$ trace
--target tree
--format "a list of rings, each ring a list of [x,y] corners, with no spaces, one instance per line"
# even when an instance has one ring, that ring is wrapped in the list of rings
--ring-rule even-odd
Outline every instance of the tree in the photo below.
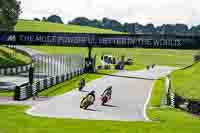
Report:
[[[21,13],[22,12],[20,6],[21,2],[19,2],[15,0],[0,0],[0,31],[6,31],[6,30],[10,31],[14,30],[15,25],[17,24],[17,19],[18,21],[19,16]]]
[[[156,30],[153,24],[150,23],[150,24],[145,25],[143,28],[143,33],[155,33],[156,31]]]
[[[76,18],[69,23],[71,24],[84,26],[88,26],[88,25],[90,21],[88,18],[84,17],[78,17]]]
[[[111,29],[115,31],[124,31],[123,26],[121,23],[116,20],[112,19],[111,19],[104,17],[102,21],[102,27],[106,29]]]
[[[35,18],[32,20],[36,21],[40,21],[40,19],[39,18]]]
[[[43,16],[42,21],[46,22],[48,20],[46,19],[48,18],[44,17]]]
[[[88,23],[88,26],[94,27],[101,28],[102,23],[101,25],[101,23],[102,22],[96,19],[92,20],[91,19]]]
[[[60,16],[54,15],[52,15],[48,17],[47,20],[48,22],[57,23],[63,24],[63,22]]]

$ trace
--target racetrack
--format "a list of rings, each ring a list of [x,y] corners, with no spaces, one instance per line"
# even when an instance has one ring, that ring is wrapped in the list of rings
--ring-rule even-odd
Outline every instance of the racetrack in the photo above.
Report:
[[[80,104],[80,99],[89,92],[79,92],[78,90],[74,90],[63,95],[57,96],[45,101],[39,103],[33,106],[26,112],[29,114],[35,116],[49,117],[64,118],[82,119],[99,120],[106,120],[129,121],[144,121],[149,119],[146,116],[145,109],[151,94],[151,88],[153,83],[153,79],[156,79],[162,76],[166,75],[175,68],[165,67],[157,67],[149,71],[145,70],[132,72],[122,71],[114,75],[117,76],[104,76],[104,77],[91,82],[83,89],[86,91],[91,91],[93,88],[96,92],[97,99],[94,105],[90,106],[88,110],[84,110],[79,108]],[[108,85],[113,85],[113,93],[111,101],[109,102],[107,106],[101,106],[100,95]]]

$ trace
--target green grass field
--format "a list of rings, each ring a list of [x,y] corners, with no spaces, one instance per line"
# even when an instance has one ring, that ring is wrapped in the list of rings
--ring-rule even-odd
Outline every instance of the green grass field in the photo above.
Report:
[[[27,64],[31,62],[31,59],[25,55],[24,55],[21,53],[15,51],[15,50],[2,46],[0,46],[0,65],[10,65],[23,64]]]
[[[179,95],[192,100],[199,100],[200,98],[200,88],[199,84],[200,78],[200,63],[198,63],[189,68],[184,70],[178,70],[174,72],[171,74],[172,82],[172,87],[175,92]]]
[[[156,49],[152,49],[132,48],[123,48],[119,49],[115,48],[94,48],[93,51],[93,55],[95,55],[95,54],[99,57],[104,54],[108,54],[116,56],[120,56],[123,55],[128,56],[134,59],[135,65],[146,66],[144,65],[154,64],[170,66],[176,66],[180,67],[187,66],[193,64],[193,55],[194,55],[199,51],[195,50],[184,50]],[[63,47],[43,46],[30,46],[31,48],[36,49],[40,51],[46,52],[52,54],[76,54],[87,55],[88,48],[81,48]]]
[[[0,105],[0,133],[19,133],[23,132],[32,133],[42,133],[46,132],[51,133],[56,133],[54,132],[63,133],[69,132],[76,133],[134,133],[176,133],[198,133],[200,130],[200,119],[193,116],[187,113],[168,107],[160,107],[160,101],[164,91],[164,79],[160,80],[156,80],[153,88],[151,100],[150,100],[147,111],[150,119],[151,117],[152,122],[128,122],[106,121],[94,121],[90,120],[68,119],[58,119],[39,117],[33,117],[25,114],[24,111],[29,107],[23,106]],[[74,81],[72,84],[77,85]]]
[[[84,26],[84,27],[82,26],[72,25],[58,24],[46,22],[33,21],[29,20],[18,20],[18,22],[15,29],[17,31],[23,31],[40,32],[71,32],[78,33],[76,32],[83,33],[121,33],[119,32],[115,32],[111,30],[107,30],[96,28]]]

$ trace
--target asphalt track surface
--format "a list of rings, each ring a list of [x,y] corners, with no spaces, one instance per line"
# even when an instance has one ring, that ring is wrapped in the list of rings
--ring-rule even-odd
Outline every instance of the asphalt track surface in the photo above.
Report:
[[[93,81],[86,85],[84,92],[80,92],[76,89],[72,91],[62,95],[54,97],[50,99],[39,103],[31,107],[31,109],[27,110],[27,113],[33,116],[47,117],[60,118],[85,119],[96,120],[104,120],[127,121],[147,121],[146,112],[145,110],[151,94],[151,91],[154,79],[158,79],[159,77],[164,76],[170,73],[175,68],[165,67],[158,67],[147,71],[148,70],[137,71],[133,72],[121,71],[116,74],[112,76],[105,76],[102,78]],[[80,109],[80,99],[87,94],[90,90],[96,90],[96,99],[95,103],[86,110]],[[108,85],[113,85],[113,92],[112,99],[108,102],[106,106],[101,105],[100,95]]]

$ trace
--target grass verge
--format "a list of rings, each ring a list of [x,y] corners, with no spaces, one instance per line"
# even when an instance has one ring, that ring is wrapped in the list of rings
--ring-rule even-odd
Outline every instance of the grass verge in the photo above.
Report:
[[[0,97],[13,97],[14,95],[14,91],[0,91]]]
[[[124,69],[128,71],[133,71],[145,69],[146,66],[144,65],[125,65],[125,68]]]
[[[165,80],[166,79],[162,78],[159,80],[155,80],[151,98],[151,99],[148,105],[148,108],[147,112],[149,117],[154,121],[158,121],[159,123],[159,127],[157,132],[166,133],[174,132],[179,133],[185,133],[198,132],[200,129],[200,127],[197,125],[200,124],[200,118],[195,117],[188,113],[177,109],[166,106],[161,107],[161,100],[163,96],[164,93],[165,95]]]
[[[154,83],[153,89],[152,91],[151,98],[148,104],[148,107],[160,107],[161,105],[161,101],[165,93],[165,88],[164,90],[165,86],[165,78],[160,78],[159,80],[155,80]]]
[[[31,62],[31,61],[30,57],[26,56],[21,53],[16,51],[13,49],[8,48],[3,46],[0,46],[0,65],[9,65],[14,66],[12,65],[27,64]]]
[[[116,56],[120,56],[125,55],[126,57],[130,57],[134,60],[134,66],[133,64],[130,68],[126,69],[128,70],[132,67],[139,66],[144,66],[152,64],[162,65],[169,66],[175,66],[180,67],[187,66],[191,64],[193,64],[193,55],[199,51],[191,50],[184,50],[164,49],[152,49],[134,48],[94,48],[92,52],[94,56],[96,54],[98,59],[96,64],[100,64],[99,57],[105,54]],[[30,46],[30,48],[31,48],[51,54],[78,54],[87,55],[88,50],[86,49],[88,48],[75,48],[65,47],[41,46]]]
[[[172,87],[177,94],[187,99],[196,100],[200,100],[200,88],[199,84],[200,78],[200,63],[197,63],[192,66],[193,67],[186,68],[188,69],[178,70],[176,71],[171,74],[172,83]]]

